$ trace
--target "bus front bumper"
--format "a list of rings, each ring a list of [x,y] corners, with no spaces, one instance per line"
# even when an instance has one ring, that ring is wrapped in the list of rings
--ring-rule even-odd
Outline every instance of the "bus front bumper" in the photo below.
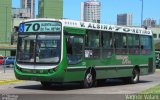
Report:
[[[21,69],[17,67],[15,67],[14,70],[16,78],[20,80],[26,80],[37,81],[52,82],[63,82],[64,78],[62,74],[62,73],[57,70],[58,71],[53,71],[49,72],[44,70],[45,71],[39,70],[33,70]]]

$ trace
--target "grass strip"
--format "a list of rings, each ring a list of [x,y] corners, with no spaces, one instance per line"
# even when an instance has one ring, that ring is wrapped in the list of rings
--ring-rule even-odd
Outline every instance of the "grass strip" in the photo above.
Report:
[[[160,84],[156,86],[146,90],[141,92],[141,94],[160,94]]]
[[[160,100],[160,84],[156,86],[149,89],[145,90],[138,94],[130,94],[126,95],[126,100]]]

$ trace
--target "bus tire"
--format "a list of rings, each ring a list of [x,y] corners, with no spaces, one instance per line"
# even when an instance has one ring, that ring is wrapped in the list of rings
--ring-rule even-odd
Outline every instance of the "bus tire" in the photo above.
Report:
[[[42,87],[47,88],[51,86],[53,84],[50,82],[41,82]]]
[[[140,73],[138,69],[136,68],[134,69],[133,69],[131,78],[130,79],[131,84],[135,84],[139,82]]]
[[[86,88],[90,88],[94,86],[95,84],[95,79],[93,73],[90,71],[92,70],[88,71],[87,71],[85,75],[85,77],[83,83],[83,87]]]
[[[124,78],[119,78],[124,82],[122,83],[129,84],[130,82],[130,77],[122,77]]]

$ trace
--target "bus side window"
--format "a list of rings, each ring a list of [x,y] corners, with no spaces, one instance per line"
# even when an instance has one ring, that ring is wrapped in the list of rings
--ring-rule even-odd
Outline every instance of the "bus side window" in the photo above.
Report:
[[[133,41],[133,35],[128,35],[128,42],[129,54],[134,54],[134,50]]]
[[[85,58],[100,58],[100,33],[99,35],[100,32],[99,31],[91,30],[87,30],[86,38],[85,49]]]
[[[141,52],[142,54],[146,54],[146,52],[143,45],[141,45]]]
[[[88,42],[87,40],[88,44],[87,42],[87,47],[95,48],[99,48],[100,44],[99,46],[100,42],[99,39],[99,35],[98,31],[88,31],[87,35],[88,37]]]
[[[149,36],[140,36],[141,52],[141,54],[150,54],[152,49],[152,45],[151,42],[152,44],[151,37]]]
[[[111,58],[113,53],[113,43],[112,32],[100,32],[102,33],[101,37],[102,43],[101,41],[102,45],[102,57],[105,58]]]
[[[83,53],[82,49],[83,51],[83,46],[82,48],[83,44],[83,41],[84,43],[83,38],[82,36],[67,36],[66,41],[67,56],[68,64],[77,64],[82,61]]]
[[[122,55],[127,54],[127,35],[123,33],[115,33],[115,46],[116,54],[124,54]]]
[[[128,35],[128,42],[129,54],[135,55],[139,55],[140,53],[140,42],[139,35],[132,35],[134,34],[130,35],[132,34]]]
[[[140,53],[140,36],[138,35],[132,35],[134,36],[133,40],[135,52],[134,54],[139,55]]]

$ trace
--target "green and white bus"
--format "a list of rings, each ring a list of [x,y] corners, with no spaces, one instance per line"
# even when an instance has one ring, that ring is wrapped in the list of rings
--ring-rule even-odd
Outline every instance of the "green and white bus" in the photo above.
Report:
[[[145,75],[150,74],[155,72],[155,54],[154,43],[151,31],[146,29],[133,27],[127,27],[87,22],[64,19],[45,19],[32,19],[24,21],[20,23],[19,30],[17,48],[16,61],[14,69],[17,79],[24,80],[32,80],[39,81],[44,86],[49,86],[53,83],[74,82],[81,82],[84,87],[91,87],[95,85],[95,83],[103,82],[105,79],[112,78],[120,78],[126,81],[133,83],[138,83],[140,75]]]

